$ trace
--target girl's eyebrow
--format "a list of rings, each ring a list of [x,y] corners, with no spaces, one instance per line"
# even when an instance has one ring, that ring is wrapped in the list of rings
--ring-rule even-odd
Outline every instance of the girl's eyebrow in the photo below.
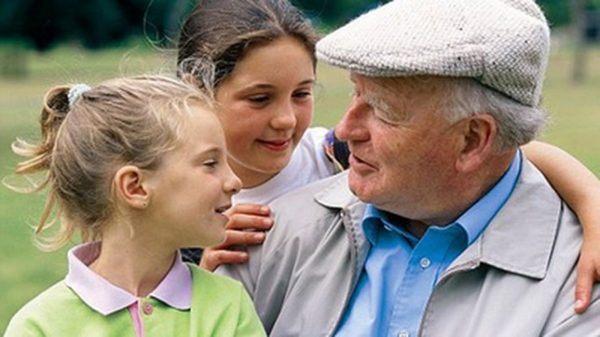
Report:
[[[204,160],[207,156],[216,155],[220,155],[223,153],[223,149],[220,147],[216,146],[212,146],[207,148],[203,149],[198,152],[193,154],[192,157],[194,162],[198,162]]]
[[[259,83],[252,83],[247,86],[246,86],[241,90],[260,89],[271,89],[275,87],[275,86],[269,83],[257,82]],[[317,83],[315,78],[311,78],[302,81],[297,84],[297,86],[298,86]]]
[[[299,83],[297,84],[300,85],[313,84],[317,81],[316,80],[315,78],[312,78],[302,81]]]

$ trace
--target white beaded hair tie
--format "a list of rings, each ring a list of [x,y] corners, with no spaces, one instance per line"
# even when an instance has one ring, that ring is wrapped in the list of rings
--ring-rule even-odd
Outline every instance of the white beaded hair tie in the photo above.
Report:
[[[91,87],[86,84],[81,83],[79,84],[73,85],[70,89],[68,93],[69,108],[71,109],[73,106],[81,96],[83,93],[91,89]]]

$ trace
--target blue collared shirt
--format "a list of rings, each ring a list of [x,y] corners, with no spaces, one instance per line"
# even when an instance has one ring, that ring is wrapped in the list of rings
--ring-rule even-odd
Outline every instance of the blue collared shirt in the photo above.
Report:
[[[427,302],[439,277],[447,268],[482,232],[502,207],[513,191],[521,171],[521,155],[519,150],[507,171],[492,189],[465,212],[454,222],[446,226],[430,226],[420,240],[398,223],[401,219],[368,204],[362,223],[362,227],[371,246],[365,265],[360,278],[336,332],[336,336],[363,336],[416,337]]]

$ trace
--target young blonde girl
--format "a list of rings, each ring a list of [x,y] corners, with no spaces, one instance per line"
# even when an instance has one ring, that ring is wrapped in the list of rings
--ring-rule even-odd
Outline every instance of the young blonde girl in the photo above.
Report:
[[[226,162],[225,141],[220,123],[213,113],[211,100],[177,80],[159,76],[145,76],[111,80],[93,88],[82,85],[56,87],[47,93],[41,115],[41,143],[33,144],[18,140],[13,146],[15,153],[31,158],[18,164],[16,173],[26,175],[44,172],[46,179],[34,189],[48,188],[48,199],[36,233],[47,230],[53,209],[58,209],[60,227],[53,235],[39,242],[45,249],[62,247],[77,231],[84,242],[68,252],[68,275],[27,304],[11,319],[5,336],[255,336],[266,335],[243,287],[235,281],[214,275],[182,262],[178,250],[183,247],[204,247],[218,244],[224,240],[227,217],[224,213],[231,205],[231,196],[239,191],[241,184]]]
[[[205,251],[202,261],[203,267],[212,270],[222,263],[245,263],[248,255],[242,250],[229,248],[261,243],[265,237],[263,231],[269,229],[272,224],[266,204],[282,194],[317,180],[333,175],[338,169],[326,154],[325,149],[334,145],[334,135],[323,128],[308,128],[312,119],[316,61],[314,51],[317,35],[307,18],[287,0],[203,0],[194,9],[183,25],[178,46],[178,67],[180,77],[193,80],[200,78],[197,84],[215,90],[218,114],[223,125],[229,149],[229,161],[234,171],[242,180],[243,188],[235,198],[228,227],[228,238],[225,243]],[[594,175],[567,153],[548,144],[533,142],[522,148],[527,156],[547,177],[578,215],[584,227],[584,241],[579,267],[578,289],[576,310],[583,311],[589,304],[592,283],[600,277],[600,183]],[[204,81],[207,68],[212,76],[212,81]]]

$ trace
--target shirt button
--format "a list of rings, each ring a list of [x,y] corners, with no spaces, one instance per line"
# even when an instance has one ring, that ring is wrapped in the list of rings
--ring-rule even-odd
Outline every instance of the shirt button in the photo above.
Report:
[[[398,337],[409,337],[410,335],[408,331],[406,330],[402,330],[398,333]]]
[[[142,310],[145,315],[151,315],[153,312],[153,308],[152,304],[148,303],[144,303],[142,307]]]
[[[419,261],[421,267],[424,269],[426,269],[431,265],[431,261],[428,258],[424,257],[422,259],[421,257],[420,263]]]

